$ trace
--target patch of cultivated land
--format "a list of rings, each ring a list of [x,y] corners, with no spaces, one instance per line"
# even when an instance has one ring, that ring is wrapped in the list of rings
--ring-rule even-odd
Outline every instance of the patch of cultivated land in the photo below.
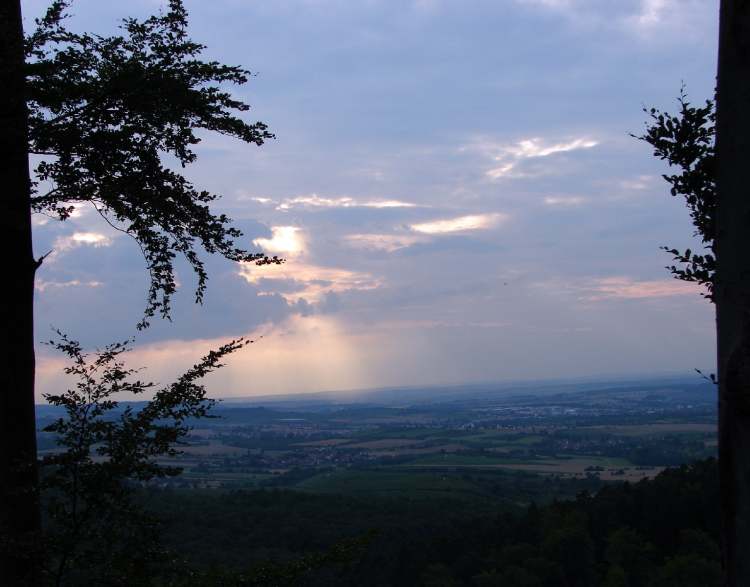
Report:
[[[443,445],[426,447],[401,447],[393,449],[370,450],[369,453],[375,456],[393,456],[416,455],[427,455],[444,452],[451,453],[467,449],[466,445],[456,444],[447,444]]]
[[[456,439],[461,442],[466,443],[467,447],[478,449],[512,449],[527,448],[543,442],[544,437],[536,434],[520,434],[510,435],[493,431],[489,431],[482,434],[476,434]]]
[[[594,466],[603,466],[605,470],[596,472],[601,480],[608,481],[636,481],[642,479],[654,477],[666,467],[635,467],[631,465],[625,465],[605,466],[591,460],[582,459],[567,461],[541,461],[534,463],[522,463],[499,465],[495,467],[511,470],[515,470],[543,474],[582,478],[591,473],[585,469]]]
[[[630,463],[623,459],[595,457],[580,457],[568,459],[541,459],[537,461],[513,462],[495,465],[502,468],[544,473],[574,475],[585,475],[588,467],[601,467],[606,470],[600,472],[600,476],[611,470],[616,471],[634,466]]]
[[[523,471],[533,473],[571,477],[584,477],[595,472],[604,481],[634,481],[655,476],[665,467],[636,467],[625,459],[591,456],[580,456],[560,459],[518,460],[483,456],[444,454],[425,457],[400,466],[404,469],[414,468],[449,469],[464,468],[468,470],[487,469],[502,469]],[[591,467],[597,467],[603,470],[592,471]]]
[[[247,454],[248,449],[227,445],[212,441],[204,445],[188,445],[179,447],[182,452],[189,456],[213,456],[217,455],[226,456]]]
[[[272,478],[274,474],[242,473],[221,473],[208,475],[198,472],[186,471],[183,475],[184,479],[190,481],[200,480],[207,481],[232,482],[257,482],[266,480]]]
[[[492,467],[504,464],[512,464],[514,461],[510,459],[493,456],[450,454],[431,454],[400,466],[404,468],[417,467],[449,468],[462,467]]]
[[[329,439],[325,439],[321,440],[297,443],[292,446],[307,447],[325,447],[336,446],[349,443],[353,440],[349,438],[333,438]]]
[[[399,438],[385,438],[383,439],[373,440],[347,445],[347,448],[374,449],[390,449],[416,445],[417,444],[421,444],[425,441],[419,439]]]
[[[653,478],[667,467],[637,467],[625,468],[622,474],[620,471],[612,469],[600,473],[599,478],[605,481],[624,481],[635,482],[642,479]]]
[[[688,423],[666,422],[664,423],[652,423],[640,425],[622,425],[594,426],[579,429],[579,432],[587,432],[604,433],[616,435],[631,436],[638,436],[655,435],[679,433],[701,433],[712,434],[717,432],[717,428],[715,424],[703,423]]]

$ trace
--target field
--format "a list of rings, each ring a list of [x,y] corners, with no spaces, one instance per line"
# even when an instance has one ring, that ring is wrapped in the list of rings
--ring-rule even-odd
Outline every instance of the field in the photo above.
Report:
[[[546,392],[512,395],[484,393],[478,398],[454,389],[439,402],[424,401],[410,405],[402,396],[379,405],[316,402],[260,406],[224,405],[217,408],[217,418],[199,421],[178,458],[162,460],[163,464],[183,468],[182,476],[157,480],[161,486],[183,488],[285,488],[310,493],[392,496],[415,498],[446,498],[524,501],[570,495],[572,490],[593,489],[607,483],[639,480],[655,476],[664,468],[716,455],[716,408],[712,388],[694,383],[657,384],[597,388],[591,384],[555,386]],[[54,438],[40,435],[43,450],[54,450]],[[531,499],[516,491],[523,486]]]
[[[599,432],[609,434],[632,436],[651,436],[669,434],[685,434],[689,433],[708,434],[716,434],[717,428],[715,424],[703,423],[679,422],[656,422],[642,425],[603,426],[601,427],[593,426],[584,430],[588,432]]]
[[[206,444],[192,444],[180,447],[180,449],[185,455],[198,457],[217,456],[234,456],[246,453],[248,449],[228,445],[214,441],[210,441]]]

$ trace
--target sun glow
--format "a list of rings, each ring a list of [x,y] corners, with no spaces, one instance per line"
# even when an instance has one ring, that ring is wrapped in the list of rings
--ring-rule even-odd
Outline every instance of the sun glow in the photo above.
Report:
[[[369,334],[348,331],[335,317],[315,315],[307,317],[295,316],[275,325],[268,324],[246,335],[254,343],[227,357],[223,368],[204,378],[214,397],[243,396],[352,389],[371,387],[376,383],[368,368],[368,353],[374,343]],[[138,377],[166,384],[173,380],[209,351],[227,342],[227,337],[213,339],[169,340],[137,346],[127,356],[128,365],[135,367],[148,366]],[[59,392],[61,385],[75,385],[74,379],[60,375],[66,363],[60,356],[39,356],[37,393],[40,400],[43,393]]]
[[[253,244],[261,248],[266,252],[288,255],[298,255],[303,252],[305,243],[301,231],[298,227],[290,226],[275,226],[271,227],[272,235],[270,239],[264,238],[260,238],[253,240]]]

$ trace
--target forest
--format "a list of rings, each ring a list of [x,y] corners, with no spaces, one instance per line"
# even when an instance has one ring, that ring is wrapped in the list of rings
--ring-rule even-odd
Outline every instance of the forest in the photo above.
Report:
[[[513,505],[493,506],[484,500],[364,498],[305,494],[282,490],[211,492],[152,491],[140,497],[164,516],[165,543],[180,563],[192,566],[195,579],[207,585],[295,585],[552,586],[721,586],[717,501],[718,493],[716,461],[711,459],[668,469],[651,480],[610,485],[595,492],[581,490],[572,498],[524,507]],[[294,564],[309,556],[305,566]]]

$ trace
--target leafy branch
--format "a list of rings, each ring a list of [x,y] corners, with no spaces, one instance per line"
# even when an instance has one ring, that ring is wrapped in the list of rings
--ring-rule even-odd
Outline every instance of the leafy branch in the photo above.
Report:
[[[117,584],[120,576],[126,585],[165,554],[159,546],[157,522],[131,498],[134,486],[152,479],[180,474],[181,468],[159,464],[157,458],[177,456],[179,442],[188,434],[190,419],[208,417],[215,400],[207,398],[205,387],[199,383],[203,377],[221,367],[223,358],[252,342],[244,339],[233,340],[210,352],[174,382],[155,391],[152,398],[139,405],[121,405],[117,398],[123,394],[137,397],[154,390],[156,386],[137,377],[139,370],[126,367],[121,355],[129,350],[130,341],[111,344],[91,355],[84,352],[80,343],[59,332],[58,338],[48,343],[71,360],[63,372],[76,379],[76,384],[62,394],[46,394],[49,404],[63,408],[66,413],[43,430],[56,435],[60,450],[44,456],[41,461],[48,544],[49,574],[58,585],[72,577],[77,584]]]
[[[139,328],[145,328],[154,315],[170,318],[171,298],[177,289],[173,263],[177,255],[185,258],[197,276],[196,301],[201,303],[209,276],[195,247],[237,262],[252,262],[260,265],[283,262],[278,257],[248,252],[234,243],[242,234],[225,214],[214,214],[209,207],[219,196],[197,188],[181,174],[167,166],[164,158],[175,160],[182,169],[197,159],[194,148],[201,141],[198,131],[213,131],[257,146],[274,137],[264,122],[248,123],[239,116],[251,108],[222,88],[225,84],[242,85],[249,81],[251,71],[199,58],[205,47],[187,36],[187,14],[180,0],[170,0],[168,10],[142,20],[124,19],[120,34],[109,36],[70,32],[65,26],[70,0],[56,0],[26,38],[27,102],[29,113],[29,152],[46,154],[36,166],[32,210],[67,220],[77,203],[93,203],[106,220],[134,237],[141,248],[150,276],[147,304]],[[42,182],[53,186],[43,194],[38,189]]]
[[[655,156],[680,169],[679,173],[661,176],[670,184],[671,196],[681,196],[685,199],[695,231],[694,235],[699,237],[707,252],[700,254],[687,249],[683,252],[667,246],[661,248],[672,255],[677,264],[666,267],[675,278],[700,284],[706,288],[705,297],[713,301],[716,265],[715,248],[716,226],[716,206],[717,200],[716,181],[715,128],[716,117],[714,101],[707,100],[704,106],[691,106],[683,86],[678,99],[680,110],[675,116],[654,108],[644,109],[651,120],[644,135],[634,137],[647,142],[653,147]]]

